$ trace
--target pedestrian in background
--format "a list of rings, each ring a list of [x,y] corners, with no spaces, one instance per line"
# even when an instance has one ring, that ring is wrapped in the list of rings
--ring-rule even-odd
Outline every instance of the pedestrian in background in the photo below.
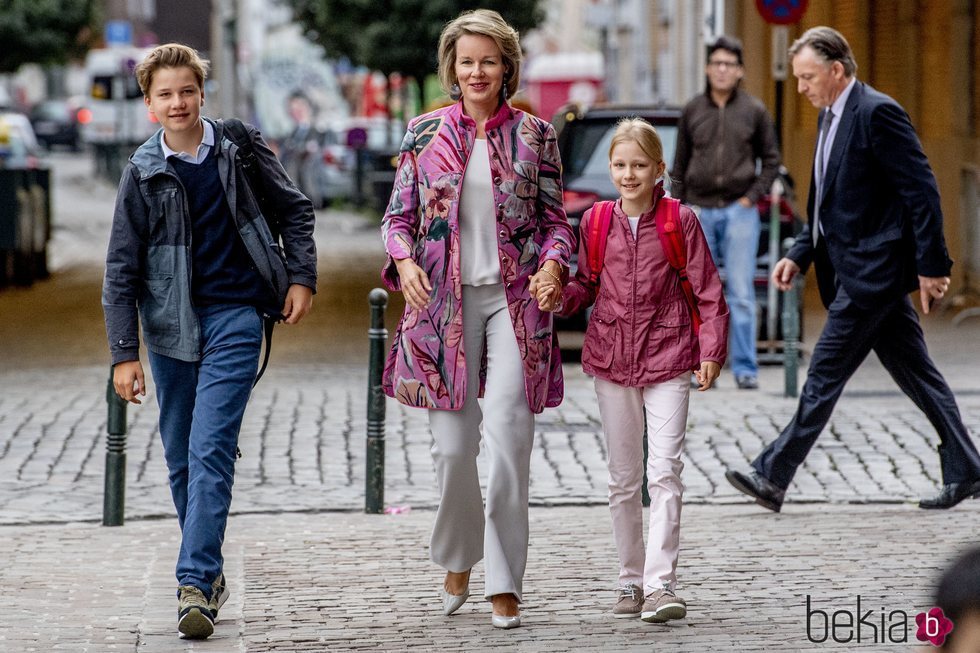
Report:
[[[654,128],[643,119],[623,119],[616,127],[609,150],[611,179],[621,195],[614,207],[608,235],[598,234],[607,244],[598,278],[591,267],[590,238],[599,209],[595,206],[584,214],[580,230],[578,266],[574,279],[566,285],[561,315],[571,315],[593,305],[582,351],[582,370],[593,376],[608,454],[609,502],[620,565],[618,598],[612,612],[615,617],[641,617],[644,621],[660,623],[686,616],[686,602],[675,594],[683,485],[680,478],[690,390],[690,374],[693,369],[702,391],[713,386],[726,357],[728,318],[722,284],[698,220],[691,209],[664,195],[662,178],[666,175],[662,143]],[[657,232],[657,213],[676,211],[687,255],[687,272],[703,323],[696,335],[692,315],[677,272],[671,267]],[[647,469],[650,506],[648,541],[644,555],[642,503],[644,412],[649,453]]]
[[[384,391],[402,403],[428,409],[440,501],[431,539],[431,560],[448,571],[440,591],[447,616],[461,607],[469,595],[470,570],[481,558],[485,560],[485,594],[493,603],[492,625],[505,629],[519,626],[528,543],[528,486],[535,413],[561,402],[563,391],[561,365],[550,312],[559,298],[574,237],[562,207],[561,164],[553,126],[507,103],[518,87],[522,54],[517,32],[494,11],[480,10],[463,13],[443,28],[438,53],[440,81],[460,101],[411,120],[401,148],[395,184],[383,223],[383,239],[389,257],[382,274],[389,289],[402,290],[407,304],[393,340],[384,375]],[[480,448],[481,428],[490,465],[485,510],[476,463]],[[544,287],[553,292],[536,300]]]
[[[799,92],[819,109],[818,139],[808,202],[809,221],[786,256],[775,265],[771,279],[783,291],[790,289],[793,278],[814,262],[821,299],[828,310],[826,323],[815,347],[796,413],[777,439],[766,447],[752,463],[752,472],[728,471],[729,482],[767,508],[778,513],[791,480],[825,426],[848,379],[872,350],[905,394],[922,410],[938,433],[943,486],[937,497],[920,500],[920,508],[947,509],[967,498],[980,496],[980,456],[961,418],[954,395],[929,356],[919,321],[908,294],[918,286],[922,311],[928,315],[933,302],[946,296],[951,266],[943,234],[943,220],[936,181],[907,113],[891,98],[856,79],[856,61],[845,37],[830,27],[814,27],[789,48]]]
[[[312,101],[304,92],[296,90],[292,92],[287,99],[287,111],[293,122],[293,128],[289,135],[283,139],[279,145],[279,160],[289,176],[300,190],[317,206],[321,206],[323,202],[322,194],[318,184],[321,142],[324,135],[316,128],[315,122],[317,111]]]
[[[170,486],[181,530],[181,544],[176,567],[178,587],[178,631],[183,638],[202,639],[212,635],[217,612],[227,597],[221,550],[231,499],[239,429],[258,367],[263,333],[263,313],[282,314],[287,324],[297,324],[310,310],[316,282],[313,206],[294,186],[257,131],[248,128],[264,192],[277,211],[285,252],[283,256],[252,193],[242,191],[248,181],[222,122],[201,118],[208,62],[187,46],[173,43],[154,48],[135,70],[147,107],[162,127],[133,153],[120,181],[108,250],[102,300],[113,368],[113,384],[120,397],[137,405],[147,390],[139,354],[139,314],[160,410],[159,429],[169,472]]]
[[[707,48],[706,91],[686,104],[680,117],[672,178],[672,194],[685,203],[695,207],[714,259],[723,269],[726,279],[726,297],[730,312],[731,367],[738,389],[758,389],[757,336],[757,311],[754,282],[761,225],[756,203],[769,189],[778,172],[780,158],[773,124],[762,102],[739,88],[744,73],[741,41],[732,37],[721,36]]]

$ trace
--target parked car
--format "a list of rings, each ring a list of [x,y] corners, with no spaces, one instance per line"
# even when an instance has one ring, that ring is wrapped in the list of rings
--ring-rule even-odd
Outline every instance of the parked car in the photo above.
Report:
[[[347,201],[352,197],[354,189],[355,152],[346,145],[346,133],[331,128],[325,130],[320,138],[317,181],[319,190],[319,197],[321,206],[325,207],[334,201]]]
[[[29,117],[38,141],[47,148],[56,145],[66,146],[73,151],[79,151],[81,139],[81,125],[88,114],[88,110],[81,105],[78,101],[66,98],[46,100],[38,103],[31,110]]]
[[[553,121],[558,131],[557,139],[563,165],[564,204],[569,221],[577,233],[582,216],[596,201],[618,199],[618,194],[610,178],[608,163],[608,153],[616,123],[623,117],[634,116],[645,119],[655,127],[663,144],[665,161],[668,171],[672,168],[678,134],[678,124],[681,112],[678,108],[643,105],[602,105],[585,108],[572,104],[560,109]],[[765,195],[759,202],[761,230],[754,281],[758,306],[759,340],[766,340],[768,301],[770,200]],[[802,221],[793,208],[792,199],[790,194],[780,205],[780,240],[793,236],[802,228]],[[558,328],[562,330],[584,330],[588,318],[584,312],[571,318],[558,320]],[[781,174],[788,193],[792,193],[792,180],[783,168]],[[723,279],[725,272],[723,265],[718,266]],[[670,192],[669,180],[664,186]],[[573,271],[577,256],[573,255]]]

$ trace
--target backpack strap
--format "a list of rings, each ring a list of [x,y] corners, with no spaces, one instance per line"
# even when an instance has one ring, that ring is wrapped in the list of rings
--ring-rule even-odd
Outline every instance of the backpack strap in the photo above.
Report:
[[[223,125],[226,135],[238,148],[238,157],[241,163],[247,182],[261,209],[274,239],[278,242],[279,238],[278,222],[275,218],[275,214],[267,209],[266,196],[252,140],[243,122],[235,117],[219,121]],[[273,332],[275,324],[283,319],[281,315],[275,314],[259,309],[259,314],[262,319],[265,345],[263,359],[253,384],[253,389],[265,372],[270,358]],[[239,459],[242,453],[237,450]]]
[[[273,237],[276,243],[280,241],[280,232],[278,215],[268,200],[264,182],[260,172],[253,142],[244,123],[235,117],[219,121],[224,127],[226,135],[238,148],[238,155],[249,186],[257,201]]]
[[[611,224],[615,201],[601,201],[595,203],[592,209],[590,227],[586,235],[587,250],[590,273],[590,283],[594,285],[598,280],[604,264],[604,257],[608,235]]]
[[[655,213],[656,229],[668,261],[679,277],[683,293],[691,311],[693,331],[698,335],[702,321],[689,277],[686,269],[687,261],[687,252],[679,217],[680,209],[680,202],[674,198],[660,197]]]

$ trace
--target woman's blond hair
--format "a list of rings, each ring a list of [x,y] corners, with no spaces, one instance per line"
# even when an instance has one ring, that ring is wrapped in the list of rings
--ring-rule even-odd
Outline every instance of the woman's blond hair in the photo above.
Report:
[[[619,120],[610,143],[609,154],[610,159],[616,146],[622,143],[631,141],[636,142],[645,155],[657,163],[664,163],[663,152],[663,145],[660,137],[655,128],[647,121],[638,117],[627,117]],[[665,180],[669,179],[667,171],[665,166],[663,174]]]
[[[209,61],[201,58],[195,49],[180,43],[168,43],[154,48],[135,68],[135,74],[137,81],[144,96],[149,96],[154,74],[161,68],[172,68],[187,67],[192,71],[196,78],[199,87],[203,90],[204,84],[209,68]]]
[[[455,70],[456,46],[459,38],[467,34],[485,36],[493,39],[501,52],[505,69],[504,80],[505,97],[512,97],[519,87],[522,56],[518,32],[514,29],[495,11],[484,9],[478,9],[463,13],[444,27],[440,37],[438,49],[438,76],[444,91],[453,95],[453,86],[459,84]]]

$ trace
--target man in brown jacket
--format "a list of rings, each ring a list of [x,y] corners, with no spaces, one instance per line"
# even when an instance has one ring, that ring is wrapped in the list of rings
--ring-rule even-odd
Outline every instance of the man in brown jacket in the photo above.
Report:
[[[713,257],[724,271],[730,316],[730,359],[737,386],[743,389],[756,389],[758,370],[756,354],[756,306],[753,282],[760,231],[760,221],[755,202],[768,191],[777,174],[780,160],[773,124],[763,103],[737,87],[743,75],[742,46],[738,39],[722,36],[708,46],[706,71],[707,89],[686,104],[681,117],[672,177],[674,195],[698,213]]]

